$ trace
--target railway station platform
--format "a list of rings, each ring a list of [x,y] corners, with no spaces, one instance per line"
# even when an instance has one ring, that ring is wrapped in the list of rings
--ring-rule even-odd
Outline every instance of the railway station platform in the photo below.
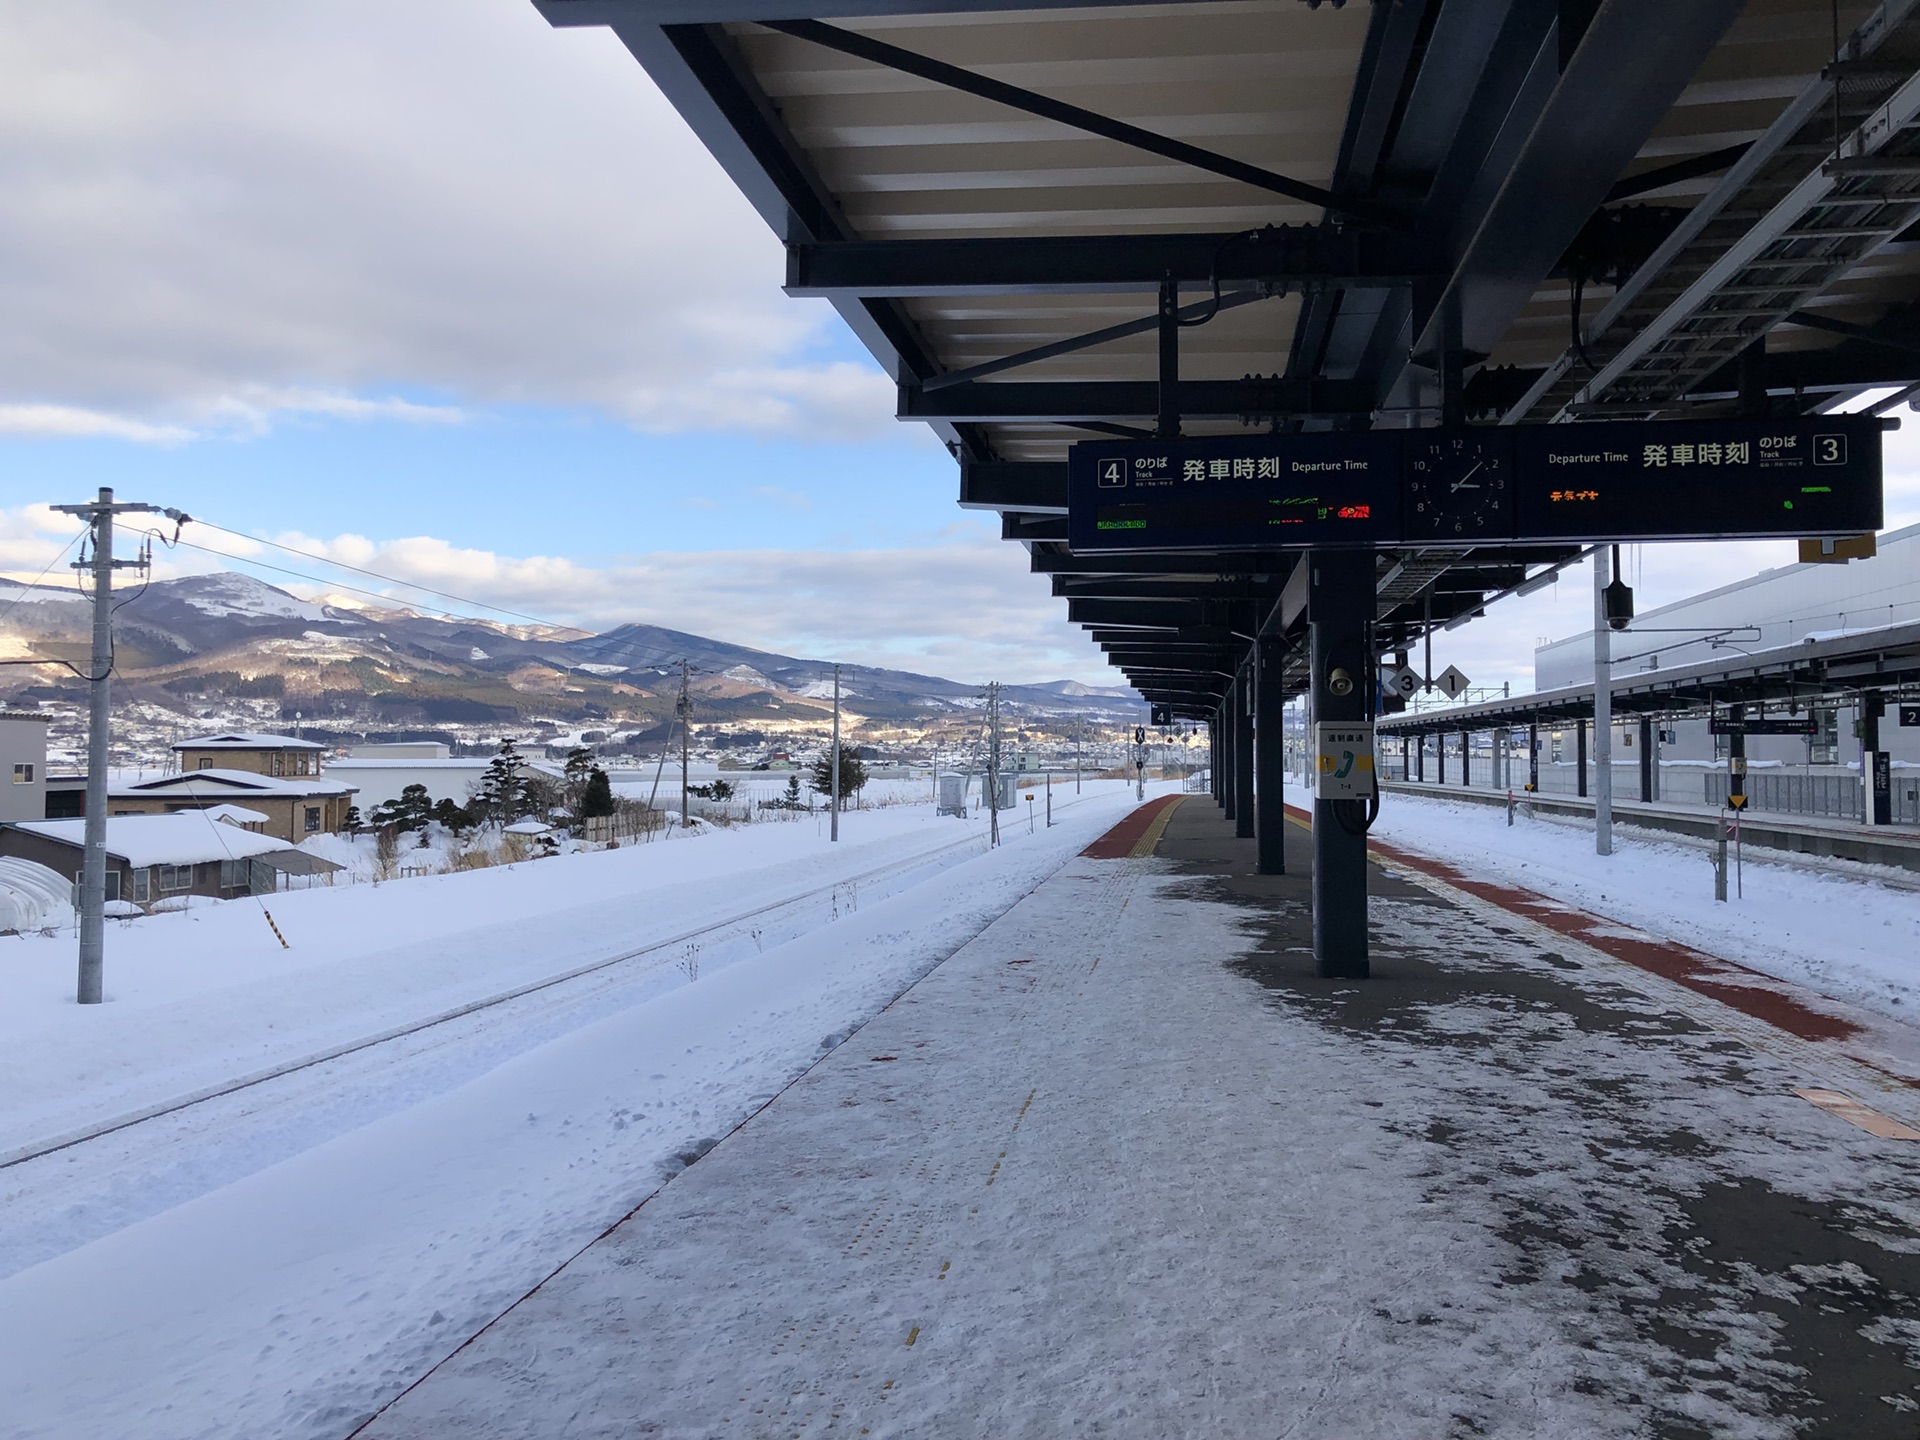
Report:
[[[1204,795],[1155,804],[1058,872],[358,1431],[375,1437],[892,1436],[1330,1437],[1901,1436],[1920,1434],[1920,1058],[1910,1039],[1745,972],[1688,970],[1655,938],[1589,924],[1425,858],[1378,852],[1370,866],[1372,979],[1316,980],[1310,951],[1308,834],[1290,826],[1286,876],[1253,875],[1252,850]]]
[[[1856,821],[1747,809],[1740,820],[1744,843],[1805,856],[1840,859],[1920,872],[1920,829],[1910,825],[1870,826]],[[1709,806],[1616,798],[1613,805],[1614,823],[1701,840],[1713,839],[1731,812]],[[1508,804],[1509,791],[1479,786],[1388,779],[1381,782],[1384,790],[1466,803],[1501,806]],[[1514,791],[1513,800],[1535,812],[1592,818],[1596,802],[1589,796]]]

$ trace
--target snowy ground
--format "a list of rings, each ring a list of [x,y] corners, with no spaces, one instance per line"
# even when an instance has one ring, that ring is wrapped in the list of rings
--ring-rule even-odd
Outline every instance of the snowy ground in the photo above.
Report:
[[[1920,1265],[1912,1237],[1920,1202],[1914,1149],[1876,1140],[1792,1094],[1807,1078],[1718,1028],[1723,1007],[1514,918],[1488,916],[1389,880],[1374,903],[1383,938],[1370,982],[1315,981],[1305,954],[1307,877],[1247,877],[1245,851],[1203,799],[1173,816],[1163,861],[1075,861],[369,1427],[365,1440],[813,1436],[1310,1440],[1641,1440],[1654,1436],[1789,1440],[1802,1433],[1911,1439],[1920,1397]]]
[[[1743,895],[1723,903],[1713,900],[1713,871],[1708,849],[1616,825],[1611,857],[1595,855],[1591,820],[1521,812],[1509,828],[1503,808],[1396,793],[1385,796],[1371,836],[1641,929],[1908,1023],[1920,1024],[1920,891],[1909,873],[1829,860],[1816,870],[1778,853],[1751,848],[1745,852]]]
[[[272,897],[273,916],[293,946],[282,951],[256,905],[236,902],[109,927],[107,1005],[73,1006],[71,939],[9,939],[0,953],[0,1158],[652,944],[635,960],[0,1169],[0,1384],[7,1436],[336,1436],[653,1190],[689,1156],[725,1134],[868,1016],[1132,807],[1131,786],[1089,783],[1081,801],[1057,792],[1054,830],[1009,824],[1004,848],[985,853],[982,820],[935,819],[924,807],[893,807],[847,817],[837,848],[811,823],[758,826],[494,870]]]

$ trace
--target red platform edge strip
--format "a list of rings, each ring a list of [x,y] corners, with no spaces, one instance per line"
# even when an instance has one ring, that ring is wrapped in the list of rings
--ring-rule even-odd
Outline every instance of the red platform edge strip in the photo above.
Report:
[[[1160,797],[1139,806],[1082,851],[1083,857],[1103,859],[1127,858],[1160,812],[1182,799],[1179,795]]]
[[[1848,1040],[1863,1033],[1862,1027],[1845,1018],[1815,1008],[1793,996],[1790,983],[1675,942],[1644,935],[1618,933],[1630,926],[1582,911],[1524,889],[1475,878],[1451,864],[1370,839],[1369,848],[1377,854],[1549,928],[1622,961],[1715,1000],[1796,1037],[1812,1041]],[[1308,813],[1290,805],[1289,812],[1310,822]]]

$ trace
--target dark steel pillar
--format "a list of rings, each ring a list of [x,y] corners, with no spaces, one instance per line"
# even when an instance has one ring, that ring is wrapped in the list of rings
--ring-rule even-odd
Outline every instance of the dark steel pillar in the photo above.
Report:
[[[1446,767],[1445,744],[1446,735],[1444,731],[1437,731],[1434,736],[1435,741],[1436,769],[1436,784],[1444,786],[1446,782]]]
[[[1256,831],[1255,798],[1255,768],[1252,706],[1254,683],[1253,666],[1251,660],[1236,681],[1234,695],[1234,776],[1235,788],[1234,807],[1235,833],[1237,838],[1254,838]]]
[[[1222,794],[1220,728],[1218,710],[1210,721],[1208,729],[1210,773],[1210,794],[1217,804],[1221,803]]]
[[[1233,739],[1233,710],[1235,699],[1235,692],[1230,686],[1222,700],[1220,712],[1219,748],[1220,754],[1220,788],[1218,801],[1227,819],[1233,818],[1235,793],[1233,767],[1235,747]]]
[[[1425,734],[1414,737],[1417,747],[1416,755],[1417,771],[1417,779],[1424,784],[1426,777],[1426,753]]]
[[[1655,799],[1653,782],[1655,758],[1654,747],[1654,727],[1652,717],[1643,715],[1639,721],[1640,767],[1640,798],[1643,803],[1650,803]]]
[[[1528,729],[1529,764],[1527,790],[1533,793],[1539,793],[1539,738],[1537,721],[1530,721]]]
[[[1587,761],[1587,722],[1583,719],[1575,722],[1576,733],[1577,796],[1584,797],[1588,796]]]
[[[1283,669],[1286,645],[1280,637],[1263,637],[1256,644],[1255,721],[1256,839],[1257,873],[1270,875],[1285,874],[1284,849],[1285,820],[1284,807],[1284,706]]]
[[[1862,749],[1863,818],[1868,825],[1891,825],[1892,813],[1891,754],[1881,749],[1881,723],[1885,713],[1885,696],[1877,690],[1863,694],[1860,713]]]
[[[1471,786],[1471,732],[1462,730],[1461,735],[1461,783],[1463,787]]]
[[[1375,566],[1371,552],[1311,552],[1309,603],[1311,682],[1317,722],[1359,722],[1369,719],[1368,673],[1371,662],[1367,629],[1375,607]],[[1313,807],[1313,946],[1318,976],[1364,979],[1369,973],[1368,951],[1366,846],[1363,802],[1322,800],[1316,796]],[[1352,681],[1346,694],[1337,694],[1329,680],[1342,669]]]

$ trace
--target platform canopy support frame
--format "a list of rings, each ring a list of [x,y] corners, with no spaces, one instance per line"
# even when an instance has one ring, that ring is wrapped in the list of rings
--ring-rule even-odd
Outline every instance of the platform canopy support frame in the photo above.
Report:
[[[1373,662],[1551,578],[1591,537],[1437,547],[1404,541],[1327,560],[1355,611],[1345,622],[1311,607],[1301,550],[1083,555],[1068,542],[1067,452],[1085,439],[1326,433],[1679,416],[1718,404],[1758,417],[1807,415],[1872,386],[1920,386],[1920,247],[1887,245],[1920,217],[1920,60],[1920,6],[1897,0],[1850,9],[1839,57],[1830,53],[1830,0],[1775,0],[1764,22],[1795,42],[1758,43],[1739,0],[1411,0],[1340,7],[1274,0],[1192,6],[1106,4],[1093,17],[1066,0],[532,0],[555,26],[610,25],[788,250],[789,288],[826,298],[898,386],[898,414],[928,424],[958,461],[961,505],[991,512],[1113,664],[1159,713],[1209,724],[1214,794],[1267,850],[1267,713],[1314,688],[1310,625],[1370,630]],[[1252,752],[1239,750],[1246,685],[1254,691]],[[1164,133],[1173,92],[1181,94],[1179,135]]]

